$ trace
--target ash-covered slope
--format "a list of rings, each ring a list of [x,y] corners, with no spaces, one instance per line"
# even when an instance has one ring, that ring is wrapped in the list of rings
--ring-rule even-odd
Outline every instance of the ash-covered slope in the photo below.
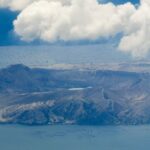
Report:
[[[33,125],[56,124],[75,124],[98,125],[107,125],[130,124],[143,124],[150,123],[150,73],[141,73],[117,71],[98,70],[80,69],[55,70],[41,69],[32,69],[22,65],[14,65],[0,70],[0,123],[15,123]]]

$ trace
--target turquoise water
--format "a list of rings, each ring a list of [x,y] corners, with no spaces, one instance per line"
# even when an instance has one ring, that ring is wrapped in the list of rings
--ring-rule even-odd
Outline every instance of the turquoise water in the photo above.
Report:
[[[0,125],[0,150],[150,150],[150,126],[121,126],[113,127],[109,126],[105,127],[85,126],[47,126],[29,127],[25,126],[7,125]]]

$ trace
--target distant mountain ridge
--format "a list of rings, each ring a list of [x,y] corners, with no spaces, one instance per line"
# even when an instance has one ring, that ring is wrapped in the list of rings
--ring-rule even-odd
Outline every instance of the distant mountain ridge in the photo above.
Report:
[[[146,124],[150,123],[150,73],[135,72],[104,70],[83,68],[59,69],[52,69],[30,68],[21,64],[16,64],[0,70],[0,123],[14,123],[30,125],[60,124],[98,125],[102,125],[139,124]]]

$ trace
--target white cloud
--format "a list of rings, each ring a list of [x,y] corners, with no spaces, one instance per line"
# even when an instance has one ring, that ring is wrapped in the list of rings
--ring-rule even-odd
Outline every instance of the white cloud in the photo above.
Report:
[[[11,9],[12,10],[22,10],[23,9],[34,1],[35,0],[0,0],[0,6],[1,8],[5,8],[6,7]]]
[[[20,11],[24,9],[28,6],[34,2],[37,2],[41,0],[0,0],[0,8],[8,8],[14,11]],[[58,1],[62,3],[63,4],[69,4],[71,0],[46,0],[50,2],[53,1]]]
[[[130,18],[128,22],[129,22],[127,29],[127,30],[124,31],[124,35],[121,40],[119,45],[119,49],[123,51],[131,53],[134,57],[142,57],[146,55],[149,52],[150,48],[150,12],[149,14],[150,8],[150,1],[148,0],[142,0],[141,3],[140,7],[137,10]]]
[[[94,40],[98,38],[105,37],[105,38],[116,35],[117,33],[122,32],[125,27],[126,27],[128,22],[128,18],[136,11],[133,5],[129,3],[123,5],[117,6],[111,3],[105,4],[100,4],[95,0],[72,0],[72,3],[69,5],[63,5],[59,2],[54,2],[44,1],[34,2],[21,12],[17,19],[14,23],[15,28],[15,32],[20,36],[21,36],[22,40],[29,41],[36,39],[40,39],[45,41],[52,42],[59,40],[69,41],[70,40],[81,40],[83,39]]]

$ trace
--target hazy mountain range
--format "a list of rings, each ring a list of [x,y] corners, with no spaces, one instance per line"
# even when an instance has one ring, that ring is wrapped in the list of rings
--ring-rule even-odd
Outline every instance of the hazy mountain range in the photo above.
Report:
[[[146,124],[150,123],[150,74],[148,69],[137,71],[134,66],[128,66],[133,70],[125,69],[127,71],[121,71],[124,69],[110,69],[99,67],[87,67],[79,66],[81,65],[64,68],[54,66],[48,69],[34,68],[30,68],[26,66],[18,64],[7,67],[0,70],[0,123],[14,123],[32,125],[59,124],[101,125],[139,124]],[[143,68],[150,65],[138,64]]]

